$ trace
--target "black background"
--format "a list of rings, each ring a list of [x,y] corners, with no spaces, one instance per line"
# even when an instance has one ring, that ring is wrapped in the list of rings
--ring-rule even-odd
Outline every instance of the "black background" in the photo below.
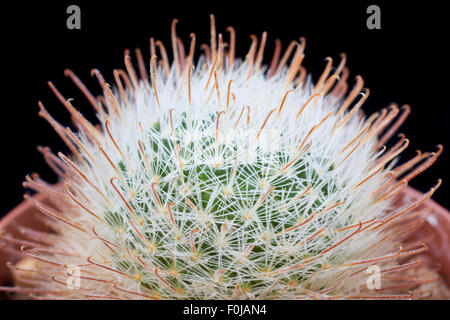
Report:
[[[1,3],[1,58],[0,145],[1,216],[21,201],[24,190],[21,184],[26,174],[37,172],[46,180],[54,182],[56,177],[46,165],[35,146],[40,145],[50,146],[54,152],[67,150],[49,125],[37,115],[37,101],[41,100],[53,116],[66,125],[70,124],[67,113],[47,87],[47,81],[51,79],[67,98],[75,98],[74,105],[90,119],[94,119],[92,109],[70,80],[63,75],[64,68],[71,68],[95,94],[101,93],[98,84],[90,75],[91,68],[98,68],[109,82],[113,81],[112,72],[113,68],[123,68],[123,49],[143,48],[145,60],[149,59],[149,36],[162,40],[171,54],[170,27],[173,18],[179,18],[177,32],[188,44],[190,31],[196,33],[198,43],[209,43],[209,13],[215,13],[218,31],[228,40],[227,26],[234,26],[237,33],[237,53],[243,57],[250,45],[249,35],[253,33],[260,37],[263,31],[269,32],[264,61],[269,64],[275,38],[281,38],[284,49],[290,41],[303,36],[307,38],[305,65],[316,81],[326,64],[325,59],[329,55],[337,62],[342,51],[346,53],[351,74],[349,80],[351,86],[356,75],[360,74],[372,92],[363,109],[369,114],[394,102],[411,105],[412,113],[399,132],[405,133],[411,142],[402,160],[408,159],[415,154],[415,150],[434,151],[440,142],[446,149],[435,165],[411,182],[411,186],[426,192],[439,178],[443,178],[443,185],[433,198],[446,207],[450,207],[448,196],[450,186],[448,165],[450,158],[450,133],[449,55],[448,44],[449,24],[446,11],[435,2],[385,1],[269,1],[212,1],[204,3],[196,1],[175,2],[162,0],[156,1],[71,1],[15,2],[11,4]],[[67,30],[66,25],[66,9],[72,3],[81,7],[81,30]],[[367,6],[375,3],[381,7],[381,30],[368,30],[366,26]]]
[[[3,312],[10,311],[19,318],[34,317],[38,314],[45,314],[45,319],[66,319],[68,315],[76,319],[92,318],[96,317],[103,319],[110,315],[116,318],[134,319],[138,318],[151,319],[156,318],[171,319],[215,319],[239,320],[250,319],[259,320],[292,319],[294,314],[297,319],[309,317],[332,318],[338,315],[345,315],[345,319],[360,319],[369,312],[375,318],[384,318],[387,314],[396,319],[406,319],[417,318],[417,315],[425,310],[433,310],[433,314],[444,314],[448,309],[448,301],[408,301],[396,300],[388,301],[376,300],[369,301],[333,300],[329,301],[321,300],[316,301],[310,300],[283,301],[277,300],[251,301],[230,301],[180,300],[142,301],[135,300],[119,301],[70,301],[66,300],[56,301],[44,301],[28,300],[24,301],[12,300],[0,301],[0,307]],[[246,314],[242,316],[220,312],[217,312],[214,318],[209,315],[200,315],[196,316],[183,314],[184,308],[192,305],[196,307],[210,306],[228,310],[228,305],[266,305],[266,314],[252,315]]]

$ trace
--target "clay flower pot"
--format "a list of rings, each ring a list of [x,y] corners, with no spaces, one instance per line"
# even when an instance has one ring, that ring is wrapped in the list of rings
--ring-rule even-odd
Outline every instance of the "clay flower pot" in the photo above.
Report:
[[[429,249],[426,253],[426,257],[430,262],[441,265],[440,271],[446,283],[446,293],[450,287],[450,212],[432,200],[430,199],[423,204],[429,211],[429,215],[427,219],[420,229],[416,231],[413,236],[422,239],[427,239],[426,244]],[[40,214],[37,208],[34,207],[30,201],[24,201],[15,208],[0,220],[0,232],[3,231],[13,235],[19,235],[18,226],[31,227],[38,230],[45,230],[46,228],[38,218]],[[22,257],[13,251],[1,246],[0,249],[0,286],[11,285],[12,281],[12,277],[6,264],[8,262],[17,263]],[[408,186],[398,200],[399,207],[406,202],[410,202],[419,199],[424,195]],[[34,198],[45,203],[49,201],[44,194],[36,194]]]
[[[419,230],[416,231],[413,235],[414,238],[423,239],[428,239],[424,241],[429,249],[426,254],[429,259],[436,263],[440,264],[440,272],[446,282],[448,288],[450,288],[450,211],[441,206],[430,198],[424,203],[424,207],[429,211],[429,215],[426,221]],[[411,202],[415,201],[423,196],[422,193],[410,187],[407,187],[399,199],[399,206],[406,202]]]
[[[42,225],[42,221],[38,219],[40,214],[39,210],[35,207],[34,207],[30,201],[23,201],[0,220],[0,233],[4,232],[20,238],[20,233],[17,226],[22,226],[32,228],[38,230],[46,230],[46,227]],[[16,253],[16,251],[10,250],[6,247],[0,246],[0,286],[10,285],[12,281],[11,275],[6,263],[9,262],[15,263],[24,257]],[[44,194],[40,193],[33,196],[34,199],[48,203],[47,196]],[[1,246],[1,238],[0,240],[0,244]]]

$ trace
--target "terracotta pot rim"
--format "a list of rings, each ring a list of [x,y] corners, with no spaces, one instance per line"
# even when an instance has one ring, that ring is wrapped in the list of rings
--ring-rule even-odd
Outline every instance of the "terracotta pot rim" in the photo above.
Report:
[[[429,199],[425,202],[428,207],[431,207],[434,211],[439,213],[442,214],[445,219],[450,222],[450,210],[448,210],[444,207],[432,199]],[[421,192],[413,188],[408,186],[404,192],[409,194],[417,198],[421,197],[424,193]]]
[[[19,216],[21,215],[29,209],[33,207],[33,204],[29,201],[24,200],[21,202],[1,218],[0,219],[0,230],[1,230],[7,226]],[[48,197],[44,194],[42,193],[38,193],[34,195],[33,194],[32,198],[39,201],[42,201]]]

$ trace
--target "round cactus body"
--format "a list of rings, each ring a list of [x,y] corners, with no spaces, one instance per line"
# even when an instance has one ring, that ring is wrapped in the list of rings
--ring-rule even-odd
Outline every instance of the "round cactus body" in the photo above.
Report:
[[[315,84],[302,66],[306,41],[294,42],[280,60],[280,43],[269,67],[262,63],[266,36],[264,32],[260,46],[255,36],[248,54],[243,60],[234,57],[234,29],[229,28],[231,39],[227,47],[213,29],[211,43],[196,63],[194,57],[195,35],[187,55],[175,33],[175,21],[172,26],[174,61],[170,66],[162,43],[151,41],[152,55],[158,47],[160,54],[151,56],[149,67],[145,65],[138,49],[136,64],[126,51],[125,70],[114,70],[115,86],[108,85],[97,70],[92,71],[99,80],[104,95],[96,100],[69,69],[65,72],[82,90],[97,112],[100,126],[91,125],[74,107],[75,102],[62,96],[50,82],[50,86],[72,116],[77,132],[58,124],[40,103],[40,115],[49,121],[71,150],[70,156],[52,154],[48,148],[41,149],[47,161],[61,177],[62,184],[53,188],[35,176],[27,177],[26,187],[49,194],[54,206],[49,206],[30,198],[43,213],[47,225],[53,230],[49,235],[23,228],[23,253],[34,260],[35,276],[29,277],[25,271],[13,266],[27,286],[11,288],[38,298],[221,299],[369,298],[374,297],[407,298],[420,296],[424,285],[435,280],[432,272],[407,285],[401,280],[386,281],[374,291],[367,286],[367,269],[375,265],[382,271],[414,279],[426,267],[412,257],[427,249],[420,243],[405,244],[405,239],[421,217],[420,205],[433,194],[435,187],[418,202],[396,208],[394,201],[411,179],[430,165],[440,153],[422,154],[396,167],[396,158],[410,143],[403,135],[389,151],[383,147],[410,111],[408,105],[400,108],[394,104],[367,118],[360,109],[369,94],[360,76],[348,91],[345,54],[336,67],[329,57],[324,72]],[[73,289],[73,270],[78,270],[78,286]]]

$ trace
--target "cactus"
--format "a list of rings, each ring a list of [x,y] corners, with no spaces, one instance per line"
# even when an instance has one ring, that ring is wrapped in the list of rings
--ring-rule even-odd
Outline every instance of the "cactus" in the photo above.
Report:
[[[172,23],[173,62],[170,66],[163,44],[152,39],[149,74],[139,49],[135,64],[126,50],[125,70],[114,70],[115,85],[110,87],[96,68],[92,73],[99,81],[104,95],[96,99],[71,70],[65,72],[82,91],[97,112],[100,126],[94,126],[49,82],[50,87],[69,112],[78,131],[65,128],[52,118],[41,102],[39,115],[49,122],[69,147],[71,155],[53,155],[48,147],[40,149],[49,164],[61,178],[62,183],[52,187],[36,175],[26,176],[25,187],[48,194],[54,205],[50,206],[27,196],[43,213],[43,220],[52,230],[49,234],[21,227],[23,241],[2,233],[2,239],[13,244],[22,243],[21,252],[32,260],[33,277],[22,267],[9,265],[22,281],[14,287],[1,289],[38,298],[93,299],[292,299],[408,298],[425,296],[425,288],[431,287],[437,278],[433,270],[411,258],[427,249],[422,243],[405,244],[408,234],[420,221],[420,205],[433,194],[440,182],[419,201],[396,209],[394,201],[412,178],[432,164],[441,152],[420,154],[395,168],[399,154],[410,144],[404,136],[389,150],[383,147],[410,112],[409,106],[398,107],[395,103],[369,118],[360,109],[369,94],[360,76],[348,94],[346,56],[342,53],[340,63],[333,69],[333,60],[328,57],[325,70],[315,85],[301,65],[306,41],[292,42],[280,60],[281,43],[277,42],[271,66],[262,63],[267,33],[263,34],[259,47],[255,36],[245,60],[234,58],[234,28],[228,28],[231,37],[227,52],[220,33],[217,42],[214,19],[211,15],[211,43],[200,58],[194,63],[195,35],[191,34],[190,50],[186,56],[182,43],[176,37],[176,20]],[[378,292],[366,288],[367,268],[375,264],[384,271],[407,279],[386,281]],[[69,267],[81,269],[79,288],[68,289]]]

